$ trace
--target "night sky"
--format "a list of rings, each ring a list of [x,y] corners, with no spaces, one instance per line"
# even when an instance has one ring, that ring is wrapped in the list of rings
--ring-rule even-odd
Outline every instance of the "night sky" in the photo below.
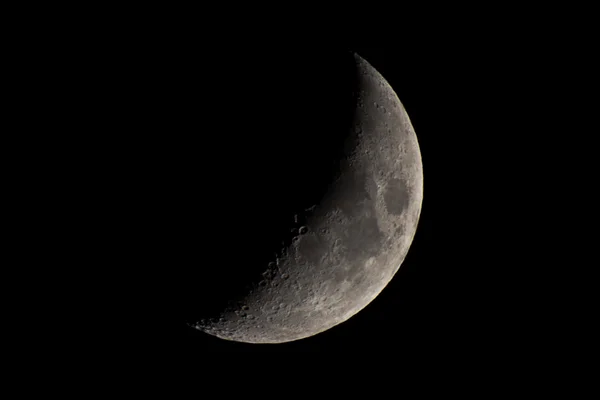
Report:
[[[121,315],[128,330],[121,340],[134,346],[148,346],[174,357],[193,358],[193,354],[214,351],[319,351],[348,349],[415,353],[474,349],[519,328],[497,322],[505,319],[498,305],[506,299],[491,296],[508,272],[497,267],[505,255],[497,252],[491,258],[485,229],[502,215],[487,206],[487,201],[498,195],[477,166],[493,145],[483,135],[498,131],[489,125],[490,111],[480,95],[488,88],[473,83],[479,70],[471,66],[483,60],[452,40],[416,32],[413,40],[398,43],[334,41],[318,45],[297,41],[284,45],[250,39],[223,44],[209,39],[153,40],[120,44],[99,64],[106,72],[96,84],[104,90],[119,94],[100,111],[112,116],[101,123],[110,161],[100,175],[114,177],[106,182],[111,191],[98,191],[108,205],[96,215],[105,224],[112,227],[106,240],[108,273],[120,277],[117,284],[128,300]],[[310,157],[294,158],[315,144],[298,130],[309,129],[312,120],[296,119],[311,98],[282,88],[302,88],[310,79],[301,75],[304,66],[319,57],[328,58],[345,51],[355,51],[377,69],[395,90],[411,119],[421,150],[424,175],[424,198],[417,232],[403,265],[389,284],[371,304],[347,321],[314,337],[277,345],[258,345],[225,341],[189,328],[186,323],[220,287],[206,277],[229,275],[235,280],[235,270],[227,268],[254,251],[250,244],[268,234],[260,216],[270,205],[288,205],[270,191],[268,182],[256,183],[257,172],[276,178],[285,171],[277,162],[311,167]],[[278,143],[282,129],[264,130],[264,120],[279,128],[291,120],[293,135]],[[281,72],[281,59],[299,78]],[[331,104],[333,114],[344,108],[343,102]],[[117,323],[112,330],[117,337],[123,332]],[[263,204],[260,195],[275,196]],[[295,104],[291,111],[285,109],[287,103]]]
[[[469,355],[488,357],[511,353],[519,356],[534,348],[551,355],[550,349],[580,341],[576,322],[594,320],[575,311],[592,301],[567,302],[593,292],[578,290],[583,274],[570,283],[565,276],[572,266],[594,266],[594,260],[579,261],[575,251],[561,259],[559,255],[578,230],[561,226],[566,222],[589,224],[587,216],[574,218],[587,183],[576,181],[584,167],[565,159],[569,156],[590,162],[578,154],[587,147],[572,132],[592,135],[596,126],[573,127],[582,115],[593,115],[590,82],[581,73],[593,53],[583,38],[596,36],[583,32],[568,38],[562,10],[550,19],[537,9],[530,15],[510,7],[472,12],[454,5],[425,10],[423,22],[404,10],[391,25],[379,21],[373,36],[362,18],[351,22],[351,36],[339,31],[331,38],[321,37],[308,19],[286,31],[287,17],[275,18],[282,26],[270,25],[239,12],[242,21],[220,21],[210,12],[165,11],[163,7],[81,12],[77,19],[63,14],[68,23],[42,15],[39,29],[10,34],[27,36],[31,44],[19,45],[24,76],[14,79],[25,102],[23,121],[40,123],[40,128],[18,128],[26,157],[13,165],[32,169],[32,178],[22,179],[22,186],[34,188],[25,212],[40,228],[23,222],[22,227],[47,243],[44,249],[28,245],[27,253],[41,254],[44,285],[64,303],[49,308],[42,295],[39,314],[26,315],[38,337],[46,338],[49,330],[83,351],[110,351],[117,363],[127,354],[144,355],[170,367],[182,359],[201,364],[204,354],[226,352],[366,352],[394,356],[410,355],[426,360],[448,354],[451,361]],[[227,289],[244,281],[239,272],[279,243],[278,215],[291,215],[321,195],[334,171],[326,161],[330,150],[335,161],[336,137],[319,137],[313,127],[331,127],[349,111],[343,73],[337,76],[337,61],[356,51],[390,83],[409,115],[422,153],[424,187],[422,209],[416,235],[400,270],[374,301],[348,320],[316,336],[281,344],[249,344],[225,341],[191,328],[186,324],[228,296]],[[45,307],[75,323],[73,329],[56,328],[36,319]],[[330,111],[323,120],[315,119],[314,107]],[[571,331],[578,336],[568,343],[562,331]],[[569,20],[580,26],[585,10]],[[575,108],[577,116],[564,118],[569,107]],[[44,280],[46,276],[55,278],[64,288]],[[47,347],[62,350],[51,339]],[[577,296],[566,293],[575,287]]]

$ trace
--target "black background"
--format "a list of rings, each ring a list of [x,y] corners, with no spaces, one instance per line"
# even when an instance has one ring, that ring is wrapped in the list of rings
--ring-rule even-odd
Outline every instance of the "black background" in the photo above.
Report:
[[[26,207],[40,229],[25,228],[49,244],[26,253],[40,254],[43,284],[51,293],[35,303],[37,310],[27,317],[37,339],[53,331],[90,358],[88,350],[115,350],[115,361],[137,349],[150,358],[201,362],[208,352],[361,351],[439,359],[439,355],[492,357],[518,351],[518,357],[535,348],[552,357],[552,349],[572,345],[561,334],[566,331],[580,332],[571,322],[590,319],[574,313],[584,300],[571,307],[569,289],[578,288],[584,277],[564,282],[573,264],[594,265],[589,260],[575,261],[574,253],[558,258],[565,241],[575,230],[562,227],[580,205],[576,190],[590,183],[575,183],[565,156],[577,156],[585,145],[572,137],[575,122],[590,109],[588,81],[578,75],[588,66],[587,26],[581,14],[550,16],[518,9],[464,10],[452,7],[427,11],[419,22],[408,12],[396,15],[388,33],[377,18],[377,30],[355,22],[350,36],[340,32],[335,39],[324,41],[305,20],[295,32],[251,21],[247,28],[229,22],[212,26],[212,14],[175,12],[165,16],[160,8],[152,18],[143,10],[84,13],[63,23],[42,15],[41,30],[15,30],[13,36],[31,37],[30,45],[20,47],[16,60],[25,77],[15,82],[23,87],[15,103],[32,104],[21,121],[41,124],[22,136],[26,155],[34,158],[33,178],[22,181],[36,190]],[[245,171],[244,150],[256,129],[236,130],[221,122],[224,118],[237,128],[246,126],[244,112],[252,99],[239,96],[240,90],[220,91],[218,83],[232,77],[228,89],[253,89],[240,71],[257,68],[256,51],[274,62],[282,54],[318,47],[323,55],[338,48],[357,51],[389,81],[408,111],[420,143],[424,170],[424,202],[418,230],[406,260],[394,279],[372,303],[351,319],[315,337],[281,345],[253,345],[223,341],[189,328],[184,322],[195,304],[189,300],[197,283],[187,274],[196,265],[239,255],[240,239],[260,232],[258,224],[247,222],[247,189],[232,196],[240,186],[225,170]],[[181,191],[187,176],[177,173],[188,160],[198,160],[201,173],[193,179],[207,183],[200,193],[203,202]],[[51,328],[38,320],[48,307],[51,320],[60,313],[76,324],[75,329]],[[176,141],[186,131],[192,136],[200,130],[197,143]],[[569,106],[575,109],[574,118],[559,118]],[[199,279],[197,285],[210,294],[211,283]],[[48,306],[44,302],[59,296],[61,304]],[[587,124],[580,132],[594,132]]]
[[[532,315],[517,303],[523,260],[515,257],[514,227],[503,227],[521,183],[509,178],[516,154],[504,140],[521,121],[509,115],[515,76],[529,73],[525,70],[513,72],[519,55],[491,36],[482,44],[469,32],[454,31],[452,35],[413,26],[405,40],[394,41],[341,39],[322,41],[272,34],[237,35],[232,39],[200,34],[171,25],[166,29],[136,29],[107,37],[106,30],[87,36],[69,48],[72,62],[58,65],[72,82],[68,114],[78,116],[68,121],[75,128],[86,127],[80,144],[91,150],[77,153],[81,165],[92,165],[78,179],[86,189],[77,188],[76,206],[92,217],[95,239],[77,247],[85,254],[94,254],[92,273],[105,283],[98,301],[108,334],[125,347],[149,348],[177,359],[194,359],[194,355],[212,351],[241,352],[335,350],[380,351],[417,354],[423,353],[496,351],[523,340],[522,326]],[[185,322],[193,317],[198,295],[205,301],[219,291],[219,284],[205,277],[228,275],[222,266],[242,260],[268,228],[260,213],[279,203],[268,182],[255,183],[257,171],[275,178],[286,170],[276,164],[311,166],[314,160],[302,156],[312,145],[315,133],[310,129],[311,119],[300,119],[311,81],[305,77],[298,82],[281,72],[289,68],[315,78],[315,60],[333,58],[321,66],[333,70],[340,51],[355,51],[375,67],[394,88],[410,116],[421,147],[424,175],[424,201],[418,229],[406,260],[393,280],[371,304],[347,321],[314,337],[279,345],[255,345],[225,341],[189,328]],[[291,130],[297,133],[269,150],[275,135],[261,133],[264,119],[276,120],[275,129],[290,120],[298,122]],[[346,107],[323,96],[314,101],[336,115]],[[91,283],[79,286],[82,293],[102,285]],[[266,203],[259,200],[266,192],[273,196]],[[306,94],[296,97],[288,86]],[[60,59],[55,51],[46,63]],[[302,128],[311,139],[302,142]],[[342,79],[332,87],[344,89]],[[498,154],[508,156],[497,164]],[[291,186],[282,185],[290,196]],[[269,153],[278,163],[269,163]],[[293,107],[286,107],[291,95]]]

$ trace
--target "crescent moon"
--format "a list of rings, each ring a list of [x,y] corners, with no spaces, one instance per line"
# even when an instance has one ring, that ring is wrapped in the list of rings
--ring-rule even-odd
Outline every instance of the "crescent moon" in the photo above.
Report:
[[[417,138],[407,112],[391,86],[374,67],[354,53],[357,75],[356,109],[340,167],[342,172],[320,203],[315,205],[303,226],[299,227],[296,236],[264,270],[263,277],[252,286],[242,300],[222,310],[217,317],[199,321],[193,324],[197,329],[226,340],[253,343],[281,343],[307,338],[329,329],[347,320],[367,306],[387,285],[403,263],[416,232],[421,210],[423,194],[423,176],[421,155]]]

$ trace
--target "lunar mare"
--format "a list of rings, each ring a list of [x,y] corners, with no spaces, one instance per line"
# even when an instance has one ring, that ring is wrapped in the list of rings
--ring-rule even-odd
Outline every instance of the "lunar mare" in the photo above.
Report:
[[[420,150],[411,122],[402,104],[389,84],[367,61],[355,54],[358,76],[357,108],[347,145],[348,150],[340,165],[341,174],[325,197],[311,209],[311,213],[290,245],[283,248],[265,268],[262,278],[254,284],[245,297],[221,312],[218,316],[200,321],[195,325],[198,329],[223,339],[251,343],[282,343],[313,336],[345,321],[367,306],[388,284],[403,262],[415,234],[420,214],[423,194],[423,177]]]

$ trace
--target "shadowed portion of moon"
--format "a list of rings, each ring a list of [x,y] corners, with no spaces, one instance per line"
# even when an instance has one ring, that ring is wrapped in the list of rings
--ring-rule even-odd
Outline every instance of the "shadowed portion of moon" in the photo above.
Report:
[[[274,54],[254,52],[243,53],[235,60],[229,55],[214,58],[214,65],[203,66],[198,73],[197,96],[202,100],[192,106],[174,101],[169,131],[174,133],[165,149],[174,153],[164,159],[168,162],[161,188],[172,195],[169,247],[168,265],[173,265],[179,275],[175,282],[179,315],[189,322],[219,317],[223,309],[244,299],[250,289],[281,275],[277,263],[283,257],[282,250],[290,247],[303,234],[302,228],[341,173],[340,161],[344,158],[344,141],[354,140],[347,135],[355,115],[356,67],[350,54],[324,52],[310,53],[287,51]],[[189,114],[198,119],[190,121]]]
[[[288,51],[277,54],[254,52],[227,55],[182,74],[194,78],[183,80],[174,77],[172,85],[191,92],[203,101],[183,103],[175,96],[159,120],[163,129],[173,134],[151,148],[162,148],[155,156],[155,204],[164,211],[148,217],[160,228],[161,241],[156,250],[157,261],[171,270],[168,274],[174,314],[207,333],[229,340],[256,343],[280,343],[313,335],[345,321],[369,303],[391,279],[403,261],[416,230],[422,199],[422,167],[416,135],[400,102],[388,84],[367,62],[352,54],[327,52]]]

